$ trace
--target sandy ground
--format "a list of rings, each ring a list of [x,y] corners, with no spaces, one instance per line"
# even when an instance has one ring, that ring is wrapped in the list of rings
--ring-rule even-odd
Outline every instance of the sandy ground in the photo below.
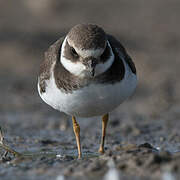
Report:
[[[63,179],[71,180],[90,179],[102,179],[109,170],[109,165],[112,160],[121,179],[130,180],[157,180],[171,178],[171,180],[180,178],[180,111],[180,86],[179,79],[180,73],[179,69],[180,65],[180,26],[179,22],[180,12],[180,2],[176,0],[161,0],[145,1],[139,0],[105,1],[87,1],[79,0],[75,1],[39,0],[11,1],[0,1],[0,125],[4,131],[5,142],[18,151],[27,155],[20,158],[16,158],[10,155],[0,160],[0,179],[29,180],[36,179],[40,180]],[[108,128],[105,155],[99,156],[97,152],[100,140],[101,128],[100,118],[78,119],[81,127],[81,133],[83,153],[83,159],[77,160],[77,154],[75,138],[73,134],[70,117],[56,111],[42,102],[37,92],[37,77],[39,66],[43,58],[44,51],[57,39],[68,31],[74,24],[87,22],[96,23],[103,27],[107,32],[116,36],[124,45],[133,59],[137,68],[139,83],[136,91],[130,99],[109,115],[111,119]],[[0,154],[4,153],[2,148]]]

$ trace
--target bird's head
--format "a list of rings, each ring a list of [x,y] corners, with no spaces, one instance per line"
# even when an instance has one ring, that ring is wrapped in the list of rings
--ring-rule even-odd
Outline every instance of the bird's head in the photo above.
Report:
[[[96,25],[92,24],[80,24],[75,26],[69,31],[62,45],[60,58],[61,62],[65,69],[76,76],[92,78],[104,72],[111,66],[114,59],[114,55],[112,51],[111,47],[107,39],[107,36],[103,29]]]

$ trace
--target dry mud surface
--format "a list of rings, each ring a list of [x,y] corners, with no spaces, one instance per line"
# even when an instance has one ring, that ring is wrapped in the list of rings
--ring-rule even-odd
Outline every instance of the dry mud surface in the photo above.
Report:
[[[9,154],[3,158],[4,149],[0,149],[1,158],[0,163],[0,179],[29,180],[35,179],[42,180],[65,179],[69,180],[94,179],[104,179],[112,165],[119,174],[119,179],[128,180],[169,180],[180,179],[180,85],[179,81],[180,73],[179,69],[180,65],[180,25],[179,21],[180,13],[180,0],[134,1],[127,0],[117,1],[76,1],[20,0],[11,2],[7,1],[0,2],[0,125],[4,131],[5,143],[24,155],[16,158]],[[83,22],[92,22],[101,25],[107,32],[115,35],[125,46],[135,62],[137,69],[139,82],[135,94],[126,102],[110,114],[110,120],[107,132],[106,147],[106,153],[102,155],[97,154],[101,132],[101,124],[100,117],[88,119],[78,119],[81,127],[81,134],[83,154],[83,158],[78,161],[75,138],[73,132],[70,118],[65,115],[54,110],[42,102],[37,92],[37,77],[39,65],[43,59],[43,52],[57,39],[64,34],[74,25]]]

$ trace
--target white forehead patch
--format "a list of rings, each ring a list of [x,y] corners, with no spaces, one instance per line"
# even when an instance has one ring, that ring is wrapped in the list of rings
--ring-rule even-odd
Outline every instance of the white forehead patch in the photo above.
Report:
[[[82,58],[91,57],[97,58],[98,57],[103,53],[104,49],[100,48],[102,49],[94,49],[82,50],[75,48],[76,51]]]

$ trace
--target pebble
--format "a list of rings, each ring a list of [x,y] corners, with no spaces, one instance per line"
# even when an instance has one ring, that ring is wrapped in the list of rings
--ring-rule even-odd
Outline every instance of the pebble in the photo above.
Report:
[[[104,178],[104,180],[120,180],[120,175],[118,170],[116,169],[113,159],[110,159],[108,162],[109,169],[105,175]]]
[[[60,176],[57,176],[56,180],[65,180],[65,177],[62,175],[58,175]]]
[[[176,178],[174,176],[171,172],[165,172],[162,176],[162,180],[176,180]]]

